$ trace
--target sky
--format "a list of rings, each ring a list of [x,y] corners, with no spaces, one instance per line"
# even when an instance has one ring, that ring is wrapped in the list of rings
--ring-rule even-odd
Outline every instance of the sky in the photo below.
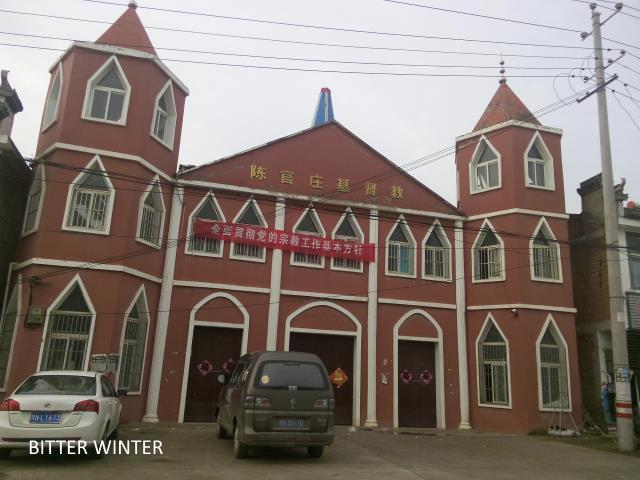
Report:
[[[400,167],[454,145],[455,137],[471,131],[498,87],[499,63],[503,58],[509,85],[533,113],[587,88],[581,77],[592,75],[594,63],[591,37],[582,42],[579,33],[418,7],[423,5],[580,31],[591,32],[591,10],[583,0],[446,0],[398,0],[403,3],[381,0],[327,0],[320,2],[285,0],[180,0],[139,0],[137,11],[161,59],[190,89],[185,111],[179,163],[199,165],[309,128],[321,87],[331,88],[336,120]],[[34,156],[51,66],[72,40],[94,41],[118,18],[126,9],[127,0],[1,0],[0,67],[10,71],[9,79],[24,104],[24,111],[16,117],[12,138],[25,158]],[[603,26],[603,47],[612,49],[604,58],[616,60],[624,48],[628,53],[607,69],[607,74],[618,74],[621,81],[614,81],[607,92],[615,180],[625,177],[630,198],[640,202],[639,150],[640,146],[640,0],[631,0]],[[579,212],[578,183],[601,171],[596,95],[580,103],[565,100],[560,108],[538,118],[542,124],[563,129],[563,161],[567,212]],[[409,172],[434,191],[456,204],[455,157],[450,155],[432,162],[423,162]],[[612,13],[613,2],[600,1],[603,20]],[[70,19],[39,17],[33,14],[64,16]],[[176,9],[198,15],[153,9]],[[56,37],[62,40],[37,38],[29,35]]]

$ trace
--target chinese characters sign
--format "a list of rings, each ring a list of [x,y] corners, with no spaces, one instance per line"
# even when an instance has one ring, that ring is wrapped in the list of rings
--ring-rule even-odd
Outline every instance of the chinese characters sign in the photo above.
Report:
[[[193,233],[194,236],[247,244],[288,251],[340,258],[371,262],[375,260],[375,244],[358,244],[351,241],[324,238],[312,235],[296,233],[250,225],[219,222],[201,219],[197,219],[195,225]]]

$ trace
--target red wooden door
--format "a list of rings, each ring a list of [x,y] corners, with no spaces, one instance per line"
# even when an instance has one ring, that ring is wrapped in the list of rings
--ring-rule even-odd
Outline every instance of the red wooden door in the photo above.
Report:
[[[222,386],[218,382],[217,378],[220,373],[230,373],[240,356],[243,330],[235,328],[223,328],[200,326],[194,327],[191,349],[191,356],[189,364],[187,390],[185,402],[184,422],[213,422],[216,418],[215,414],[219,396]]]
[[[437,428],[436,390],[435,344],[430,342],[399,340],[398,345],[398,363],[396,367],[398,371],[398,419],[400,427]]]
[[[354,358],[354,337],[348,336],[299,333],[291,332],[289,351],[307,352],[316,354],[323,362],[330,376],[339,368],[345,373],[348,380],[339,387],[334,382],[333,387],[335,399],[335,423],[341,425],[353,425],[353,390],[354,372],[353,368]]]

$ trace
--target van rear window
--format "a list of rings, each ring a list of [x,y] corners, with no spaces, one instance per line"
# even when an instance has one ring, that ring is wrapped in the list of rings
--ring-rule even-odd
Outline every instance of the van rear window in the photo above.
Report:
[[[263,389],[306,390],[324,390],[328,389],[328,381],[325,374],[318,364],[305,362],[281,361],[268,361],[261,364],[255,379],[255,387]]]

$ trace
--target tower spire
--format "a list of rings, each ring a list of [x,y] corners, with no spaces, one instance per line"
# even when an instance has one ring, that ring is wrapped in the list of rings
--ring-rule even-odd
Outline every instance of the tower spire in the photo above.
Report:
[[[505,75],[505,66],[504,68],[505,63],[502,54],[501,54],[500,69],[500,73],[501,77],[499,81],[499,84],[506,84],[507,81]]]
[[[136,12],[137,6],[136,0],[131,0],[126,11],[96,40],[96,43],[101,44],[113,45],[142,51],[158,56],[139,17]]]
[[[318,102],[312,123],[312,127],[317,127],[323,124],[328,123],[334,121],[334,116],[331,97],[331,90],[324,86],[321,90]]]

